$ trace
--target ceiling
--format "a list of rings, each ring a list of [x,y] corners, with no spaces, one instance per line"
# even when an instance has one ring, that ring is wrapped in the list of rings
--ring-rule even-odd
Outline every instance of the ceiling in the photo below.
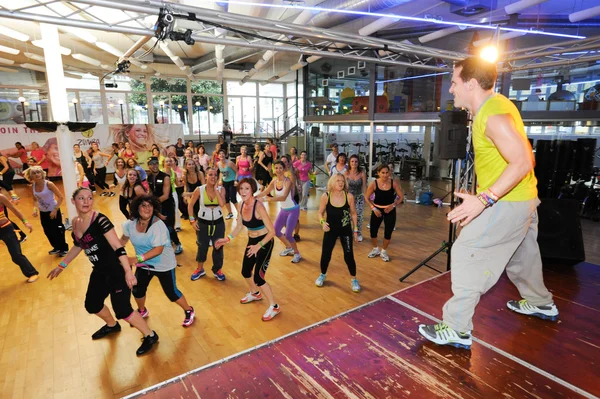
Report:
[[[302,54],[320,58],[330,53],[332,57],[355,59],[362,57],[434,70],[447,68],[450,62],[466,55],[475,38],[483,41],[497,34],[495,30],[470,28],[446,34],[439,38],[421,43],[420,37],[449,27],[434,22],[464,22],[487,26],[500,26],[590,37],[600,36],[600,17],[594,17],[575,23],[569,22],[569,14],[600,5],[598,0],[537,0],[541,3],[527,8],[511,18],[506,14],[505,7],[523,0],[307,0],[245,0],[226,2],[180,0],[168,2],[176,13],[186,13],[198,7],[197,16],[204,21],[193,25],[195,44],[189,45],[182,41],[168,42],[167,47],[154,46],[156,39],[150,40],[134,54],[130,70],[137,75],[164,75],[206,79],[223,78],[280,81],[293,81],[296,73],[290,73],[290,66],[305,67],[305,62],[299,65]],[[20,41],[0,33],[0,45],[17,50],[18,54],[0,52],[1,68],[14,68],[26,63],[43,66],[43,62],[26,56],[43,56],[43,50],[31,43],[41,38],[39,23],[33,20],[48,17],[52,22],[89,24],[105,30],[61,27],[60,45],[71,51],[71,55],[62,55],[65,68],[77,74],[81,70],[103,75],[113,69],[115,62],[145,34],[151,33],[157,19],[160,2],[133,0],[122,2],[107,0],[57,1],[49,0],[0,0],[1,25],[29,36],[29,41]],[[521,58],[510,66],[527,66],[547,62],[572,62],[573,57],[583,57],[580,63],[593,62],[598,58],[599,42],[583,40],[585,52],[572,57],[551,55],[534,59],[540,49],[524,52],[522,48],[542,45],[551,46],[559,53],[578,47],[578,40],[558,37],[529,34],[502,41],[508,54]],[[386,14],[427,19],[418,21],[362,15],[300,9],[293,5]],[[490,9],[474,16],[461,16],[452,9]],[[83,62],[80,55],[90,57],[101,65]],[[139,58],[140,53],[153,49],[149,57]],[[180,58],[181,68],[175,64],[174,58]],[[572,44],[560,46],[564,41]]]

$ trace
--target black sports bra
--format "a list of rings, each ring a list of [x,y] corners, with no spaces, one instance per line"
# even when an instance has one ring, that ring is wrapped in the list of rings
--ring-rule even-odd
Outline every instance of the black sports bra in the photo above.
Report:
[[[243,212],[242,215],[242,222],[244,226],[248,228],[248,230],[260,230],[264,228],[264,224],[262,220],[256,218],[255,213],[257,201],[256,199],[255,201],[252,212],[252,216],[250,220],[248,221],[244,220],[243,216]],[[240,212],[242,212],[243,208],[244,204],[242,202],[242,208],[241,206]]]

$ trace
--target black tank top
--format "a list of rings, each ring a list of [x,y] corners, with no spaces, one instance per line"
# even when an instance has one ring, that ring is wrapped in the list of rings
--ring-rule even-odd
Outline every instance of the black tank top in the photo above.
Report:
[[[391,181],[391,185],[390,189],[385,191],[381,190],[378,186],[377,180],[375,180],[376,187],[375,192],[374,204],[381,206],[385,206],[394,203],[396,197],[396,193],[393,187],[393,181]]]
[[[331,231],[338,233],[342,233],[352,235],[352,229],[350,207],[348,201],[346,192],[344,193],[345,197],[344,205],[338,207],[331,204],[331,197],[328,193],[328,199],[326,207],[326,213],[327,215],[326,220],[329,225]]]
[[[147,179],[151,192],[158,198],[162,196],[165,182],[165,178],[170,176],[160,170],[155,176],[149,172]],[[162,203],[166,205],[174,202],[172,195],[169,195],[167,199]],[[170,190],[170,184],[169,187]]]
[[[260,230],[264,228],[265,227],[263,221],[256,218],[255,214],[256,210],[256,205],[258,201],[256,200],[255,200],[250,221],[246,221],[243,217],[243,212],[242,215],[242,222],[244,226],[248,228],[248,230]],[[240,209],[240,212],[242,212],[244,206],[243,202],[242,205]]]
[[[273,162],[273,156],[267,156],[265,152],[265,155],[263,159],[263,163],[266,167],[267,166]]]
[[[114,250],[104,235],[114,227],[110,220],[102,213],[98,213],[90,225],[80,239],[72,232],[73,244],[83,249],[89,260],[93,265],[94,270],[106,275],[111,275],[111,276],[124,274],[124,270]]]
[[[201,180],[200,182],[198,175],[196,183],[191,183],[187,180],[187,176],[186,179],[186,183],[187,191],[190,192],[194,192],[194,190],[202,185]]]

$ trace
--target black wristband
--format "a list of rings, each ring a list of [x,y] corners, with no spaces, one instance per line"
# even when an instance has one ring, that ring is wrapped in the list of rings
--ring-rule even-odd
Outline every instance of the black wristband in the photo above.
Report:
[[[127,255],[126,251],[124,247],[121,247],[115,250],[115,255],[116,253],[117,257],[123,256],[127,256]]]

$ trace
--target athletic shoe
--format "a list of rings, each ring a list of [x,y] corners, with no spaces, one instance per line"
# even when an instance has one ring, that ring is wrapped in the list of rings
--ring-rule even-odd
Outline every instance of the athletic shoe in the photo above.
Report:
[[[554,303],[548,305],[540,306],[536,306],[529,304],[527,300],[523,299],[519,301],[513,300],[507,302],[507,307],[511,310],[518,313],[531,316],[534,316],[542,319],[554,321],[558,320],[559,313],[557,308]]]
[[[271,305],[262,317],[262,321],[267,321],[271,320],[281,312],[280,307],[277,305]]]
[[[175,227],[175,231],[178,233],[181,232],[181,228],[177,227],[176,229]]]
[[[68,251],[60,251],[58,255],[60,256],[58,257],[65,257],[68,253]]]
[[[206,275],[204,268],[200,269],[196,269],[192,275],[191,276],[191,280],[194,281],[195,281],[202,277]]]
[[[176,245],[174,251],[175,255],[178,255],[182,253],[183,252],[183,248],[181,243]]]
[[[450,345],[459,348],[470,349],[472,342],[471,331],[463,333],[457,332],[442,322],[434,325],[420,325],[418,330],[421,335],[427,339],[439,345]]]
[[[262,295],[259,290],[259,292],[255,293],[250,292],[245,295],[240,301],[240,303],[245,304],[255,301],[262,300]]]
[[[12,195],[11,198],[11,202],[15,205],[17,205],[20,201],[20,197],[17,195]]]
[[[191,310],[184,311],[185,314],[185,318],[182,324],[182,326],[187,327],[194,323],[195,317],[195,313],[194,308],[190,306]]]
[[[326,274],[320,274],[316,281],[315,280],[315,285],[319,287],[321,287],[323,286],[326,279]]]
[[[396,231],[396,227],[395,228],[394,226],[393,231]]]
[[[27,280],[28,283],[33,283],[37,281],[39,277],[39,274],[35,274],[35,275],[29,277]]]
[[[116,321],[116,325],[112,327],[105,325],[98,330],[92,335],[92,339],[95,340],[100,339],[110,334],[120,332],[121,328],[120,324]]]
[[[50,251],[47,253],[50,255],[56,255],[60,253],[61,251],[57,249],[54,249]]]
[[[26,241],[27,240],[27,236],[25,234],[23,237],[22,235],[19,239],[19,243],[22,243]]]
[[[363,237],[361,233],[359,233],[358,236],[357,240],[359,241],[357,242],[361,242],[363,241]]]
[[[107,195],[110,197],[114,197],[115,195],[115,193],[113,192],[111,192]]]
[[[234,217],[233,213],[229,213],[226,217],[227,220],[232,219]]]
[[[141,316],[141,317],[145,319],[146,318],[149,316],[149,312],[147,308],[147,307],[142,310],[138,309],[137,311]]]
[[[367,227],[365,228],[370,229],[370,223],[365,226]]]
[[[103,192],[99,195],[103,197],[108,195],[110,193],[106,192]]]
[[[356,293],[360,292],[361,288],[361,287],[357,279],[355,278],[354,277],[351,281],[351,285],[352,291]]]
[[[157,343],[159,339],[159,338],[158,334],[154,331],[152,331],[153,335],[151,336],[145,336],[141,345],[137,350],[136,353],[137,356],[140,356],[146,353],[152,349],[153,345]]]
[[[285,256],[292,255],[294,254],[294,250],[291,248],[285,248],[285,249],[281,251],[279,255],[281,256]]]
[[[223,270],[219,270],[215,273],[213,273],[215,278],[220,281],[224,281],[226,280],[226,276],[225,275],[222,271]]]
[[[379,256],[380,256],[381,253],[378,247],[374,247],[369,253],[368,256],[369,258],[373,258]]]
[[[293,234],[293,237],[296,242],[299,242],[301,239],[299,235],[300,234]]]
[[[381,249],[380,256],[384,262],[389,262],[390,260],[389,256],[388,255],[386,250],[382,250]]]
[[[295,253],[292,258],[291,263],[299,263],[299,262],[302,258],[303,257],[299,254],[301,253]]]

